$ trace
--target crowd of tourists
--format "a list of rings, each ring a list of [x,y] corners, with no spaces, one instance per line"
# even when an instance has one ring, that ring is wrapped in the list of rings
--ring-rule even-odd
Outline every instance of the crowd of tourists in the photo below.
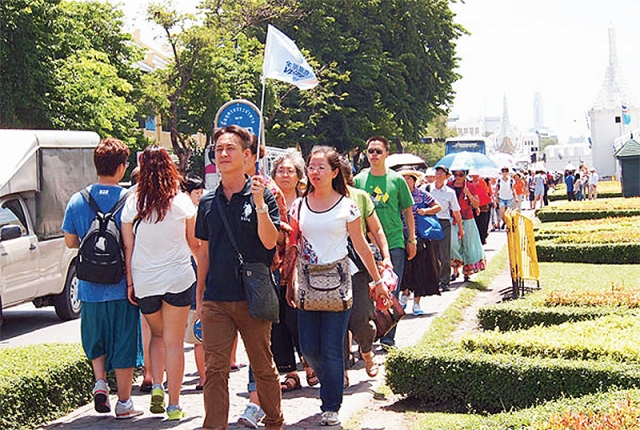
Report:
[[[143,366],[145,371],[140,389],[150,393],[149,412],[166,415],[168,420],[181,420],[185,415],[179,403],[184,371],[184,342],[192,343],[204,400],[206,429],[226,429],[229,421],[229,373],[242,367],[234,359],[239,336],[248,355],[249,401],[237,423],[249,428],[282,429],[284,421],[281,395],[303,387],[298,369],[303,369],[306,386],[319,386],[321,425],[336,426],[345,388],[349,386],[348,372],[355,359],[362,359],[367,376],[375,378],[379,371],[374,345],[393,349],[397,326],[379,335],[376,325],[376,309],[385,310],[397,301],[404,309],[413,295],[412,314],[420,316],[427,297],[446,292],[461,275],[465,281],[486,267],[484,249],[489,231],[502,228],[505,209],[523,206],[533,192],[533,207],[545,196],[548,182],[544,173],[523,174],[505,168],[498,179],[483,178],[478,172],[454,170],[440,164],[424,173],[411,168],[389,169],[384,162],[389,154],[389,141],[379,136],[369,138],[364,146],[369,167],[356,173],[350,160],[329,146],[314,146],[305,162],[300,152],[290,148],[276,159],[268,176],[256,172],[256,159],[261,157],[256,137],[239,126],[217,129],[213,136],[216,165],[222,179],[218,188],[205,193],[202,179],[189,174],[182,179],[165,148],[150,146],[140,154],[135,186],[128,190],[119,187],[128,165],[129,149],[117,139],[103,139],[93,153],[99,181],[87,188],[91,200],[115,221],[121,234],[123,262],[122,278],[113,284],[78,279],[78,295],[82,301],[81,330],[83,348],[93,367],[95,379],[93,395],[96,412],[111,413],[107,372],[116,371],[118,401],[114,413],[119,420],[143,414],[131,399],[133,369]],[[63,223],[66,244],[71,248],[88,247],[83,239],[92,235],[95,207],[79,192],[70,199]],[[247,280],[258,267],[267,267],[277,298],[275,318],[260,317]],[[122,210],[114,205],[126,197]]]

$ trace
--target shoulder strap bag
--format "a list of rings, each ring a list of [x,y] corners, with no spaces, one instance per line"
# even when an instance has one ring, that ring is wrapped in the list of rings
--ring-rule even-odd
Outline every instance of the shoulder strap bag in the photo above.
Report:
[[[216,205],[228,237],[232,246],[238,255],[240,264],[241,278],[249,308],[250,314],[253,318],[266,320],[275,323],[279,323],[279,302],[278,295],[274,279],[271,271],[268,265],[260,262],[251,263],[245,261],[239,249],[236,241],[221,203],[220,198],[216,198]]]

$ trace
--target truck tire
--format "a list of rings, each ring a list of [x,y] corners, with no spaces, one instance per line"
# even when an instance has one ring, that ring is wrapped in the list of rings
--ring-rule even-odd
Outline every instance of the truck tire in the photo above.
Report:
[[[76,275],[76,267],[74,262],[69,268],[63,292],[53,297],[53,301],[56,313],[59,318],[64,321],[76,319],[80,316],[81,304],[80,300],[78,298],[78,279]]]

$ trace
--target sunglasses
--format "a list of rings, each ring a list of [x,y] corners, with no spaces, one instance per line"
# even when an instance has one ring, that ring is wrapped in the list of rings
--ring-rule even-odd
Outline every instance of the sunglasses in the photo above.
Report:
[[[372,148],[367,150],[368,154],[376,154],[381,155],[385,152],[381,149],[378,149]]]
[[[458,177],[463,177],[466,175],[462,172],[458,172],[453,174],[455,175],[453,176]]]

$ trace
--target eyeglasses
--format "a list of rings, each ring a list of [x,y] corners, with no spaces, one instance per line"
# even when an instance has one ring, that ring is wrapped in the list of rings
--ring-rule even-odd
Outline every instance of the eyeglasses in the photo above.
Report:
[[[280,168],[276,170],[276,174],[280,176],[292,176],[296,175],[296,170],[294,169],[286,169]]]
[[[466,175],[462,172],[458,172],[453,174],[455,175],[453,176],[458,177],[463,177]]]
[[[369,154],[376,154],[381,155],[385,152],[381,149],[371,148],[372,149],[368,149],[367,152]]]
[[[503,169],[501,170],[503,173],[506,172],[508,173],[510,171],[507,169]]]
[[[307,169],[308,172],[316,172],[322,173],[328,169],[326,166],[322,165],[318,166],[308,166]]]

